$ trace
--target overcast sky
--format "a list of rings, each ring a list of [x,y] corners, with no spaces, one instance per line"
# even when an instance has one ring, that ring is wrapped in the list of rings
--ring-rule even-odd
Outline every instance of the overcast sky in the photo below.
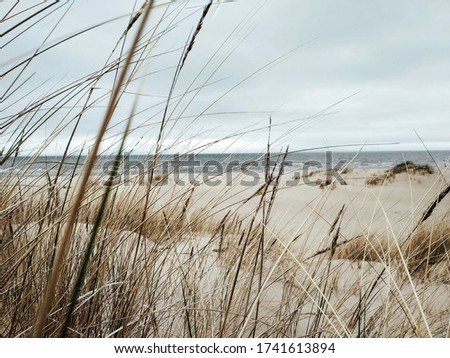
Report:
[[[217,144],[205,146],[206,152],[262,152],[267,140],[267,125],[271,115],[273,128],[271,136],[274,148],[289,147],[294,150],[305,148],[357,143],[400,143],[367,148],[371,150],[423,150],[415,130],[430,149],[450,149],[450,2],[445,0],[425,1],[399,1],[237,0],[212,6],[183,68],[171,102],[171,120],[164,134],[164,146],[179,143],[172,150],[191,149],[219,140]],[[19,27],[2,38],[1,72],[8,70],[38,48],[43,49],[54,42],[89,26],[117,18],[36,57],[26,68],[14,88],[34,73],[33,77],[2,102],[1,121],[5,121],[33,101],[102,67],[126,27],[132,12],[140,8],[142,2],[124,1],[77,1],[56,5],[35,18],[43,20],[11,42],[25,27]],[[152,12],[145,39],[149,39],[154,25],[163,18],[153,38],[166,31],[151,50],[120,102],[103,148],[114,147],[115,133],[119,133],[136,97],[133,93],[139,92],[138,111],[127,145],[137,152],[148,153],[154,144],[172,79],[184,47],[198,23],[206,1],[174,1],[170,6],[160,5]],[[84,115],[74,141],[73,149],[94,136],[104,115],[113,78],[112,74],[104,77],[94,90],[92,99],[106,98]],[[60,153],[68,139],[76,108],[61,110],[36,131],[26,145],[32,150],[63,123],[69,125],[48,144],[48,151]],[[1,79],[0,86],[2,96],[24,65]],[[83,105],[86,91],[67,103],[68,107]],[[2,26],[1,33],[23,18],[26,13],[12,18]],[[7,148],[12,141],[11,127],[0,138]],[[0,4],[2,18],[14,3],[7,1]],[[175,107],[183,92],[201,87],[201,91],[192,91]],[[28,7],[31,1],[13,8],[12,14]],[[113,60],[119,55],[120,47],[112,55]]]

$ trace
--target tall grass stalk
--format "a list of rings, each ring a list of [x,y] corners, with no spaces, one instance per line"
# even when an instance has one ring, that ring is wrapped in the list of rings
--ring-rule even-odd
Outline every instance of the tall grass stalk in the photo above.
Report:
[[[153,1],[151,0],[147,4],[144,10],[144,15],[130,48],[127,59],[111,96],[106,115],[103,121],[95,142],[89,155],[86,162],[81,182],[79,183],[77,192],[70,206],[70,211],[62,238],[56,252],[54,265],[50,273],[45,294],[38,312],[32,335],[34,337],[41,337],[43,332],[48,313],[51,307],[55,293],[55,289],[58,283],[58,276],[69,245],[77,215],[77,211],[83,199],[86,187],[88,181],[97,157],[97,153],[106,130],[118,103],[117,101],[121,89],[121,85],[124,83],[135,49],[143,31],[146,23],[149,16]]]
[[[155,4],[145,0],[139,11],[119,17],[125,21],[100,68],[43,93],[44,84],[31,88],[37,58],[52,57],[63,43],[113,22],[104,20],[7,62],[2,75],[9,83],[3,96],[8,114],[0,122],[0,137],[6,139],[0,158],[0,182],[1,298],[2,320],[1,337],[314,337],[449,337],[448,301],[450,232],[447,169],[434,170],[405,161],[388,173],[382,172],[381,187],[365,185],[364,171],[346,166],[340,171],[347,185],[331,180],[321,188],[304,185],[288,186],[286,179],[292,177],[288,163],[292,155],[314,150],[355,146],[355,144],[291,150],[287,143],[292,133],[302,131],[334,114],[339,105],[355,95],[348,96],[307,117],[279,120],[277,112],[222,111],[211,108],[242,85],[295,55],[306,43],[269,61],[228,85],[233,78],[218,78],[228,61],[252,32],[252,21],[262,6],[254,6],[206,59],[198,49],[208,38],[210,13],[216,4],[208,0],[200,7],[188,7],[185,2]],[[263,164],[252,187],[239,185],[245,174],[227,167],[221,178],[233,178],[233,185],[210,185],[220,176],[205,177],[200,173],[180,173],[180,179],[190,176],[197,181],[177,186],[174,172],[163,170],[171,153],[180,149],[182,155],[207,152],[219,143],[228,148],[231,143],[261,134],[267,139],[258,154],[252,155],[251,162]],[[54,34],[56,22],[63,24],[69,9],[63,5],[25,7],[24,22],[15,26],[10,21],[19,5],[14,5],[5,17],[8,39],[15,41],[42,22],[57,17],[50,30]],[[226,127],[227,116],[251,115],[255,122],[227,133],[208,131],[211,122]],[[80,140],[86,127],[104,101],[107,106],[96,139]],[[125,147],[130,146],[130,157],[143,152],[137,171],[125,169]],[[190,20],[193,30],[175,44],[164,45]],[[406,178],[411,200],[398,199],[407,209],[393,205],[396,194],[405,192]],[[51,148],[66,134],[60,157],[47,156]],[[148,77],[159,90],[159,78],[165,78],[160,94],[142,84]],[[53,128],[38,146],[33,142],[41,131]],[[107,160],[113,168],[106,176],[97,169]],[[121,108],[129,104],[131,108],[120,118]],[[229,86],[217,95],[217,85]],[[233,157],[224,155],[224,167]],[[148,18],[161,15],[152,25]],[[206,104],[200,95],[208,94]]]

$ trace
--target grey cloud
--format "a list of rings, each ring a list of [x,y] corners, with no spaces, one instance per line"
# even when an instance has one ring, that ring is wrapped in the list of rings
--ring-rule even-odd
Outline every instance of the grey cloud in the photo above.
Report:
[[[227,79],[203,89],[185,112],[185,116],[198,114],[239,81],[269,62],[303,43],[308,43],[294,55],[236,89],[211,108],[208,112],[268,112],[252,114],[202,117],[184,133],[185,139],[202,132],[218,139],[247,126],[258,128],[272,112],[274,123],[310,116],[354,93],[358,94],[330,110],[335,113],[314,122],[315,126],[296,129],[295,124],[274,128],[274,135],[290,141],[297,147],[344,143],[357,141],[380,142],[402,142],[405,149],[421,149],[421,145],[414,133],[415,128],[432,147],[450,150],[450,142],[442,128],[450,124],[450,61],[450,3],[443,1],[324,1],[270,0],[266,2],[238,0],[221,6],[218,12],[207,19],[184,68],[175,93],[182,93],[212,55],[247,13],[263,5],[241,34],[253,29],[210,80]],[[49,53],[33,63],[37,76],[30,85],[54,76],[53,84],[67,74],[63,82],[94,70],[102,65],[123,29],[126,20],[119,20],[67,44],[57,51]],[[89,23],[131,12],[131,4],[118,1],[105,8],[94,2],[79,3],[54,38],[75,31]],[[151,53],[160,53],[183,46],[200,15],[199,9],[163,39]],[[174,72],[164,71],[149,77],[142,91],[162,97],[166,96]],[[145,71],[157,71],[177,64],[179,51],[150,60]],[[100,108],[87,115],[80,129],[80,136],[93,135],[103,112]],[[238,42],[237,36],[201,76],[203,81]],[[249,142],[248,148],[263,147],[268,133],[262,130],[259,134],[244,136]],[[133,98],[128,95],[123,98],[115,121],[126,117]],[[31,47],[24,39],[11,47],[9,57]],[[52,22],[48,20],[41,33],[31,34],[26,40],[38,43]],[[158,107],[135,119],[135,126],[144,123],[162,107]],[[143,108],[156,103],[161,99],[142,96],[139,106]],[[149,127],[136,131],[136,139],[145,134],[150,139],[154,133]],[[202,1],[197,1],[182,12],[180,17],[190,15]],[[185,128],[181,127],[172,132],[173,139],[181,134]],[[139,86],[135,83],[129,91],[137,91]],[[182,4],[175,3],[171,9],[181,8]]]

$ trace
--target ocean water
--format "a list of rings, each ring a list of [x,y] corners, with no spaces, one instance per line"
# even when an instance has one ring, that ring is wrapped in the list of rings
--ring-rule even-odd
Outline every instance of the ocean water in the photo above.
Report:
[[[220,172],[237,169],[241,166],[251,167],[255,170],[265,171],[266,161],[265,154],[248,153],[214,154],[200,153],[188,155],[162,155],[158,160],[157,172],[171,171],[174,166],[178,167],[180,172],[200,172],[204,171],[215,172]],[[397,164],[409,161],[418,164],[428,164],[435,167],[445,168],[450,162],[450,151],[433,151],[429,152],[423,151],[369,151],[367,152],[331,152],[332,166],[336,165],[340,160],[349,163],[349,168],[387,169]],[[62,156],[43,156],[33,159],[29,157],[20,157],[8,158],[0,167],[0,175],[18,175],[37,176],[47,173],[54,176],[60,169],[61,175],[70,175],[79,173],[87,157],[68,157],[65,162],[61,165]],[[306,164],[325,168],[327,160],[325,152],[295,152],[287,154],[286,163],[287,170],[300,169]],[[131,155],[125,154],[122,162],[121,171],[128,170],[130,174],[136,174],[151,167],[151,157],[143,155]],[[113,156],[99,156],[93,174],[95,175],[108,174],[113,162]],[[271,153],[271,167],[281,161],[284,155],[277,153]]]

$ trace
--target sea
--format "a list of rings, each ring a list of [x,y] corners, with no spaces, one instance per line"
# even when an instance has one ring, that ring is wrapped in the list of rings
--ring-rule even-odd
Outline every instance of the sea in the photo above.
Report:
[[[327,163],[333,167],[340,163],[354,169],[360,168],[371,169],[389,169],[397,164],[409,161],[419,165],[426,164],[435,167],[444,168],[450,165],[450,151],[377,151],[355,152],[338,152],[299,151],[289,153],[285,158],[283,153],[271,153],[269,165],[272,167],[279,164],[284,158],[286,171],[300,169],[307,165],[311,167],[326,168]],[[263,153],[194,153],[190,154],[166,154],[156,157],[157,166],[156,172],[170,171],[174,167],[178,168],[180,172],[222,172],[251,166],[256,170],[264,171],[267,165],[267,155]],[[0,176],[13,175],[39,176],[44,174],[55,175],[59,171],[61,175],[71,175],[80,173],[87,156],[68,156],[62,165],[62,156],[45,156],[35,157],[17,156],[6,160],[0,166]],[[155,158],[151,155],[130,154],[124,153],[121,160],[121,172],[128,170],[129,174],[137,174],[141,170],[148,169]],[[108,174],[112,167],[114,156],[106,155],[98,157],[93,171],[93,175]]]

